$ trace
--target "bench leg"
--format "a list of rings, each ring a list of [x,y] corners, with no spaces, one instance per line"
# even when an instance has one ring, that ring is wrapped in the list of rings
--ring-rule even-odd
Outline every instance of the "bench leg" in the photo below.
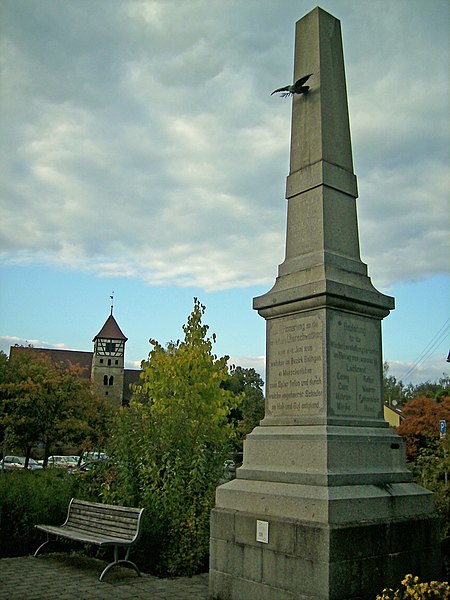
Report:
[[[51,540],[49,535],[50,534],[46,533],[47,537],[46,541],[41,544],[37,549],[34,554],[34,557],[38,557],[37,556],[43,547],[47,545]]]
[[[140,570],[138,569],[137,565],[128,559],[130,548],[128,548],[124,559],[119,559],[118,554],[118,546],[114,546],[114,561],[107,565],[99,577],[99,581],[103,581],[104,577],[110,569],[117,565],[125,565],[130,567],[134,569],[139,576],[141,576]]]

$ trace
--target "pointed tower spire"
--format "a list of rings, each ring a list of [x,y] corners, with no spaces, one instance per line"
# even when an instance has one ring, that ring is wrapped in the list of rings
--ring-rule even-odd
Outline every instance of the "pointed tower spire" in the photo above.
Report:
[[[112,403],[116,405],[121,405],[123,401],[124,371],[124,364],[125,344],[128,338],[123,334],[112,313],[113,305],[111,305],[111,312],[98,334],[93,338],[94,346],[94,354],[92,362],[91,376],[96,392],[100,395],[108,396]]]
[[[353,166],[343,54],[340,22],[322,9],[318,7],[296,23],[295,61],[294,66],[294,81],[306,73],[313,73],[308,82],[310,89],[307,97],[294,96],[291,130],[291,146],[290,169],[291,174],[316,165],[323,161],[330,165],[335,166],[353,175]],[[354,177],[348,177],[352,184],[349,191],[356,195]],[[319,178],[309,184],[322,183]],[[328,176],[327,183],[331,181]]]

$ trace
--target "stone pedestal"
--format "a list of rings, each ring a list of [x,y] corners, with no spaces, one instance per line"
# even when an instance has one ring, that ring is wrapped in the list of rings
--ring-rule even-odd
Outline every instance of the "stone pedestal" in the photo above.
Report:
[[[413,573],[421,571],[434,572],[437,557],[435,549],[436,527],[428,518],[406,518],[338,524],[308,522],[284,517],[279,518],[240,510],[221,509],[213,509],[211,524],[211,549],[210,588],[211,598],[241,600],[301,600],[362,598],[373,600],[390,581],[401,582],[406,564]],[[269,523],[269,543],[257,542],[255,522],[258,518]]]
[[[266,406],[264,419],[245,440],[243,466],[237,470],[236,479],[218,488],[211,523],[210,595],[215,600],[320,600],[373,599],[386,586],[397,586],[408,571],[427,579],[440,577],[439,537],[432,493],[414,484],[405,462],[404,442],[390,429],[383,416],[381,321],[394,306],[394,299],[375,290],[360,257],[356,206],[357,184],[353,170],[342,46],[339,21],[317,7],[297,23],[294,81],[311,72],[309,93],[293,98],[290,172],[287,182],[288,213],[285,257],[272,290],[254,300],[254,307],[266,321]]]

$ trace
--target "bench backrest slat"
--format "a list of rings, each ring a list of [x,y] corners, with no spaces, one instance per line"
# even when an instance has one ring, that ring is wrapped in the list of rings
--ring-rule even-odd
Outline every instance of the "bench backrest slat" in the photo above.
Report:
[[[143,509],[134,508],[95,503],[72,499],[69,508],[65,526],[74,528],[107,537],[118,538],[131,541],[138,537],[140,530],[140,522]]]

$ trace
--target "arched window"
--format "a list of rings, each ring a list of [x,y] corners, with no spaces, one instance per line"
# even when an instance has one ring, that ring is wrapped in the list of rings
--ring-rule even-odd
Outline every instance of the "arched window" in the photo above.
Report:
[[[104,385],[108,385],[108,376],[106,375],[104,375],[103,381]]]
[[[114,382],[114,378],[115,377],[111,376],[109,378],[109,385],[112,386]]]

